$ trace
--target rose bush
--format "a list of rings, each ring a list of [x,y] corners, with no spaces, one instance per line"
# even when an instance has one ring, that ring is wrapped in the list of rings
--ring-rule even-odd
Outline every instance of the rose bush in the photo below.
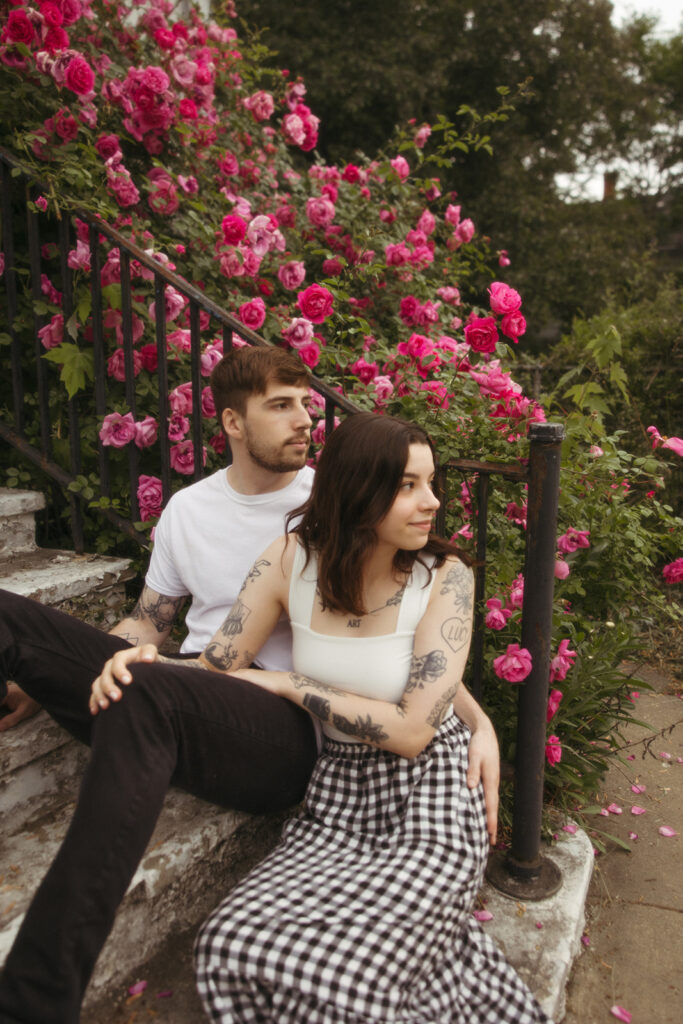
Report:
[[[169,422],[159,423],[153,274],[132,260],[134,412],[128,405],[122,328],[121,253],[105,242],[101,268],[108,413],[98,417],[90,390],[94,367],[89,226],[72,211],[79,209],[109,221],[159,262],[176,271],[268,340],[287,347],[359,407],[415,418],[431,433],[441,456],[505,462],[527,457],[529,423],[566,414],[560,404],[541,406],[515,380],[515,344],[526,330],[522,296],[498,278],[511,257],[496,252],[466,214],[466,198],[441,193],[437,169],[468,145],[482,146],[509,104],[483,118],[469,110],[457,126],[445,119],[400,131],[383,152],[337,168],[304,156],[315,150],[318,120],[305,101],[305,84],[268,66],[260,43],[237,35],[232,3],[214,20],[203,20],[195,9],[183,20],[167,0],[138,3],[88,0],[18,1],[0,10],[0,140],[40,177],[41,300],[20,274],[21,310],[14,326],[26,340],[26,379],[33,369],[34,315],[45,361],[61,373],[49,382],[54,459],[70,467],[64,387],[78,397],[83,465],[76,487],[97,506],[97,439],[106,447],[117,509],[128,512],[128,451],[135,450],[141,471],[137,491],[142,527],[150,530],[161,509],[159,438],[169,438],[173,487],[182,486],[195,469],[191,428],[201,420],[207,471],[224,464],[224,440],[214,423],[210,392],[204,387],[199,409],[192,404],[188,301],[173,287],[166,290]],[[592,409],[569,416],[563,464],[551,678],[562,681],[562,698],[554,700],[548,751],[548,799],[575,812],[599,781],[621,722],[631,716],[628,681],[617,668],[641,626],[656,615],[679,613],[656,586],[664,565],[671,583],[679,578],[680,525],[658,487],[675,447],[632,458]],[[527,510],[524,484],[499,482],[490,494],[485,646],[485,702],[497,722],[504,758],[513,757],[516,691],[532,667],[519,635]],[[446,524],[457,543],[469,547],[476,523],[473,473],[451,474]],[[201,373],[206,379],[222,354],[222,340],[207,314],[200,313]],[[57,214],[71,218],[74,237],[65,281],[57,247]],[[121,549],[121,540],[90,512],[85,521],[98,550]],[[26,391],[27,431],[39,436],[33,387]],[[26,483],[26,473],[3,453],[8,484]],[[324,440],[324,407],[314,400],[314,442]],[[73,314],[65,321],[63,310],[66,285],[71,288]],[[10,374],[3,375],[3,405],[11,407]],[[0,322],[0,343],[8,343],[7,324]]]

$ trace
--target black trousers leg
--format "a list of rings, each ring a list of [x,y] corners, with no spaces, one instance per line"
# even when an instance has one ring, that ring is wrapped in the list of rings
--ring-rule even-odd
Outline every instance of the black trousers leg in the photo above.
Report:
[[[91,760],[85,774],[75,813],[64,842],[29,908],[0,980],[0,1024],[73,1024],[78,1021],[82,996],[100,950],[113,923],[114,916],[154,828],[168,785],[172,782],[197,795],[223,805],[256,812],[285,808],[303,796],[316,756],[314,731],[308,715],[295,705],[248,683],[181,665],[137,665],[122,700],[91,720]]]

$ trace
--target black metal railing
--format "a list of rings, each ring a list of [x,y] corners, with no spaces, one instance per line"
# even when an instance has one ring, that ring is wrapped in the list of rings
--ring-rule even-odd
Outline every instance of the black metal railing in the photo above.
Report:
[[[552,424],[531,425],[528,461],[505,464],[456,459],[440,467],[441,484],[445,488],[449,469],[476,477],[476,603],[472,661],[472,688],[476,698],[482,697],[485,583],[489,493],[492,477],[528,483],[528,499],[522,643],[530,651],[534,669],[520,690],[512,851],[495,882],[505,889],[510,874],[516,896],[534,896],[547,885],[547,860],[540,855],[545,729],[550,653],[555,540],[562,428]],[[30,202],[38,186],[13,156],[0,148],[0,181],[2,193],[2,249],[5,258],[4,287],[10,348],[13,424],[0,420],[0,436],[61,486],[69,500],[74,547],[83,552],[83,526],[80,506],[72,489],[83,468],[77,396],[68,400],[69,469],[54,458],[50,417],[50,377],[56,370],[45,361],[38,334],[47,320],[41,313],[41,222]],[[167,288],[173,288],[186,298],[189,308],[191,391],[194,411],[201,409],[200,312],[220,326],[224,352],[232,347],[234,333],[256,347],[269,344],[190,283],[153,258],[112,226],[74,209],[79,219],[89,225],[90,299],[94,369],[94,400],[97,417],[102,420],[108,411],[106,356],[101,275],[104,239],[119,250],[122,349],[124,354],[126,405],[136,415],[131,267],[132,260],[152,274],[154,286],[159,424],[167,423],[169,411],[165,301]],[[134,526],[140,517],[137,496],[140,456],[135,444],[127,445],[131,517],[126,518],[109,506],[98,510],[125,535],[146,546],[148,537]],[[54,231],[60,255],[63,317],[66,324],[74,314],[73,273],[67,262],[74,232],[70,215],[62,214]],[[28,329],[33,336],[39,439],[27,438],[23,361]],[[326,435],[333,429],[336,411],[350,415],[360,410],[352,402],[318,379],[311,385],[323,397]],[[164,504],[171,493],[170,445],[166,429],[159,430],[161,480]],[[99,497],[113,497],[108,448],[98,440]],[[28,325],[20,322],[17,283],[20,272],[27,275],[34,308]],[[191,418],[195,480],[203,476],[202,419],[198,413]],[[16,240],[25,224],[26,266],[17,262]],[[446,500],[441,505],[437,527],[444,533]],[[26,222],[15,223],[17,207],[24,210]]]

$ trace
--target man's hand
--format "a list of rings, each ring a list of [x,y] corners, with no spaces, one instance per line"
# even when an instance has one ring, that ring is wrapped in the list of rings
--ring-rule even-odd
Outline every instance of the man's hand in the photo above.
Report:
[[[16,726],[22,721],[34,716],[40,709],[40,705],[23,691],[16,683],[8,681],[8,690],[4,700],[0,702],[0,706],[10,709],[10,713],[0,719],[0,732],[6,731]]]
[[[469,758],[467,774],[467,783],[470,788],[475,788],[481,780],[484,790],[488,835],[492,845],[496,843],[500,772],[500,759],[497,738],[491,722],[486,716],[482,716],[472,732],[469,748]]]
[[[121,685],[126,686],[132,682],[132,676],[127,666],[134,663],[141,662],[151,663],[159,659],[159,653],[157,647],[150,643],[137,647],[127,648],[119,651],[105,663],[101,673],[92,684],[89,705],[91,714],[96,715],[100,709],[105,710],[110,706],[110,702],[120,700],[122,695]]]

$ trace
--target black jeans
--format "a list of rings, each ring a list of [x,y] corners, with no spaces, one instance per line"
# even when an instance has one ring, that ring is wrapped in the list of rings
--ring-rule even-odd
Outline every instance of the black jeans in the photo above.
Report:
[[[170,783],[220,805],[257,813],[285,808],[302,798],[316,758],[315,734],[310,718],[301,708],[252,684],[182,665],[153,664],[132,666],[133,680],[120,701],[93,718],[87,710],[91,684],[106,659],[128,644],[49,607],[0,590],[0,680],[13,679],[74,736],[91,745],[91,755],[69,830],[25,917],[0,978],[0,1024],[73,1024],[78,1021],[83,993],[121,901],[153,831]]]

